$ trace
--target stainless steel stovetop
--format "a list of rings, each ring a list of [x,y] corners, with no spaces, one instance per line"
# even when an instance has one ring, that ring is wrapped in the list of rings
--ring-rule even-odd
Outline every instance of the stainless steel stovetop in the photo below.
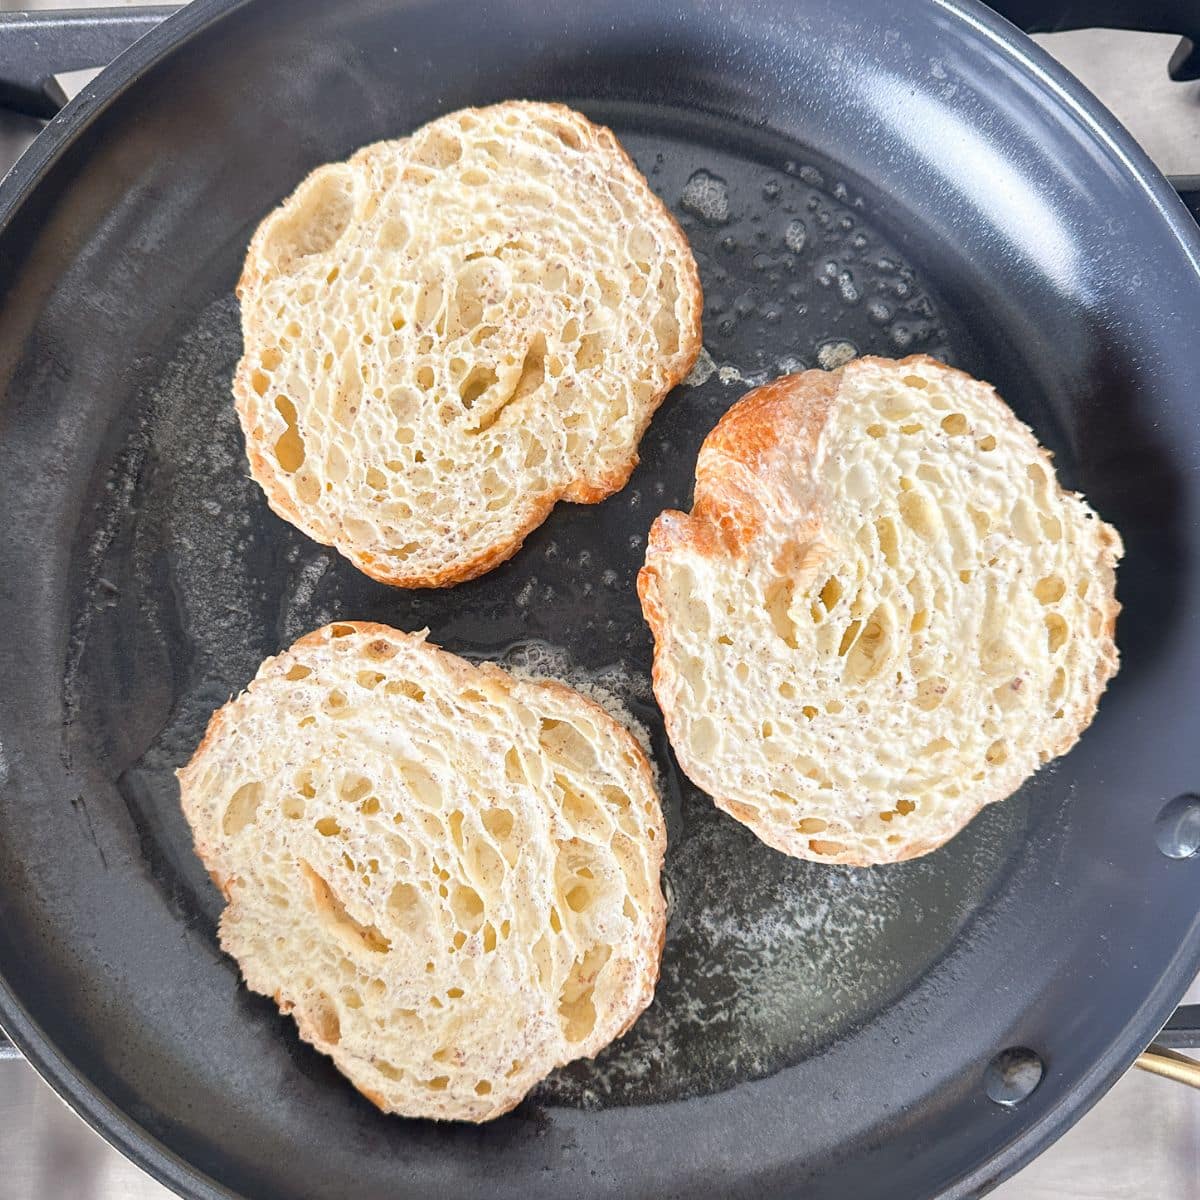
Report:
[[[1200,1092],[1133,1070],[1075,1128],[1025,1170],[991,1194],[997,1200],[1200,1200]],[[171,1194],[105,1144],[22,1062],[0,1062],[0,1200],[166,1200]],[[1165,67],[1177,39],[1169,35],[1122,33],[1095,30],[1039,36],[1039,40],[1116,113],[1166,174],[1200,174],[1200,83],[1172,83]],[[0,113],[0,176],[37,134],[37,123]],[[0,10],[113,5],[123,0],[0,0]],[[87,74],[62,80],[69,94],[86,82]],[[1200,1003],[1200,979],[1188,998]]]

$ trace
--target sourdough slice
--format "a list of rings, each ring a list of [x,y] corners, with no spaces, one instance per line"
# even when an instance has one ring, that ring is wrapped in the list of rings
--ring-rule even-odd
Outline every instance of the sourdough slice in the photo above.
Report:
[[[411,587],[443,586],[478,576],[510,557],[559,500],[596,503],[623,486],[637,462],[637,445],[660,401],[689,372],[699,352],[702,299],[697,268],[681,230],[609,130],[558,104],[511,102],[449,114],[404,139],[367,146],[345,162],[318,167],[254,234],[239,286],[245,347],[233,387],[253,474],[275,512],[382,582]]]
[[[860,866],[922,855],[949,840],[985,805],[1008,797],[1039,765],[1069,750],[1093,716],[1101,693],[1117,668],[1115,573],[1121,542],[1080,497],[1060,489],[1048,455],[989,386],[924,356],[902,360],[862,358],[834,372],[805,371],[749,393],[725,415],[699,451],[693,512],[663,512],[654,524],[637,588],[655,639],[654,686],[676,754],[689,777],[769,845],[798,857]]]
[[[595,1053],[628,1029],[653,997],[665,930],[665,905],[659,882],[666,833],[648,765],[634,738],[600,707],[558,682],[518,680],[492,664],[477,667],[424,641],[382,625],[347,623],[320,628],[262,666],[247,691],[215,713],[201,746],[179,775],[183,805],[200,856],[229,903],[220,920],[220,945],[240,963],[247,985],[294,1015],[302,1037],[327,1054],[359,1090],[386,1112],[482,1122],[506,1112],[554,1067]]]

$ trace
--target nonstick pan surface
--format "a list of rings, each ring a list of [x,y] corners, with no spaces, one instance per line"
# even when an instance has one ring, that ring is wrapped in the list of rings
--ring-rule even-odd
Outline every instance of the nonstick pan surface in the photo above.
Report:
[[[1200,674],[1198,242],[1185,212],[1126,135],[1024,39],[973,3],[786,3],[384,3],[380,0],[199,0],[124,56],[57,120],[0,193],[0,505],[0,679],[0,1020],[29,1058],[91,1123],[163,1180],[191,1197],[700,1196],[912,1197],[973,1195],[1023,1161],[1076,1118],[1152,1038],[1200,964],[1199,859],[1171,859],[1161,810],[1197,787],[1195,681]],[[793,861],[765,847],[692,788],[674,765],[647,685],[651,646],[632,588],[650,523],[661,508],[687,506],[697,446],[720,415],[752,382],[854,353],[929,352],[993,381],[1128,545],[1120,577],[1122,670],[1079,746],[933,856],[861,872]],[[597,1059],[560,1070],[511,1115],[481,1129],[401,1120],[375,1112],[263,999],[249,995],[215,942],[220,899],[192,852],[171,771],[189,757],[211,712],[295,636],[336,617],[387,621],[468,656],[543,667],[613,692],[649,730],[663,779],[671,915],[658,998],[628,1036]],[[708,365],[663,404],[628,487],[598,508],[561,505],[514,559],[484,578],[448,591],[406,592],[377,585],[273,516],[247,475],[228,388],[240,345],[233,288],[253,226],[312,166],[461,106],[517,97],[560,99],[611,125],[686,229],[703,274]],[[1042,1081],[1020,1104],[999,1105],[993,1058],[1012,1047],[1034,1052]]]

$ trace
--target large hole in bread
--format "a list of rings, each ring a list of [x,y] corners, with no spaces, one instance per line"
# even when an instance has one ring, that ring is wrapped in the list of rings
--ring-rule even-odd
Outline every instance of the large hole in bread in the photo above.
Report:
[[[408,149],[409,161],[440,170],[457,163],[463,154],[462,145],[458,138],[444,129],[434,128],[411,142]]]
[[[561,143],[571,149],[577,151],[583,149],[583,143],[579,131],[574,127],[563,122],[553,121],[537,122],[546,130],[556,136]]]
[[[390,696],[401,696],[418,703],[422,703],[425,699],[425,691],[412,680],[404,679],[393,679],[385,684],[385,693]]]
[[[680,325],[675,311],[679,296],[678,286],[673,270],[667,269],[662,272],[659,284],[659,306],[652,322],[652,328],[661,353],[668,356],[676,354],[680,347]]]
[[[1050,612],[1045,619],[1045,624],[1047,631],[1049,652],[1053,653],[1060,649],[1066,642],[1069,635],[1069,629],[1067,623],[1061,615],[1055,612]]]
[[[894,569],[899,565],[899,551],[897,531],[894,521],[889,517],[881,517],[876,520],[875,527],[881,552],[888,566]]]
[[[986,752],[985,757],[988,764],[993,767],[1001,765],[1008,759],[1008,749],[1007,745],[1003,739],[998,739],[989,746]]]
[[[466,885],[458,885],[452,894],[451,905],[455,920],[459,927],[469,934],[475,933],[483,923],[484,903],[476,890]]]
[[[262,256],[279,274],[290,274],[307,258],[329,251],[343,236],[353,216],[353,189],[354,169],[344,164],[322,167],[306,180],[272,223],[262,245]]]
[[[919,487],[900,492],[899,505],[901,516],[910,529],[926,540],[933,541],[939,540],[944,532],[944,526],[939,509],[925,491]]]
[[[839,580],[835,577],[829,577],[819,590],[819,599],[827,612],[832,610],[841,598],[843,589]]]
[[[538,334],[531,342],[524,357],[518,379],[514,389],[512,399],[519,400],[533,394],[544,383],[545,369],[546,342],[544,335]]]
[[[845,628],[838,649],[838,655],[843,657],[847,655],[857,641],[862,625],[862,621],[854,618]]]
[[[602,365],[605,359],[606,339],[603,334],[594,332],[583,335],[580,340],[579,347],[575,355],[576,364],[579,369],[584,370]]]
[[[378,236],[378,244],[381,249],[387,251],[396,251],[404,248],[410,240],[412,235],[409,227],[403,218],[394,215],[384,222]],[[401,317],[401,328],[404,323]]]
[[[485,829],[496,841],[510,866],[515,866],[519,852],[519,846],[513,837],[514,819],[512,812],[502,808],[493,808],[484,811],[481,818]]]
[[[254,821],[258,808],[264,796],[263,784],[255,781],[244,784],[235,791],[226,808],[222,820],[222,829],[227,837],[234,837]]]
[[[427,278],[421,282],[414,307],[414,319],[419,327],[427,328],[432,324],[440,337],[443,330],[437,326],[445,321],[445,295],[441,278]]]
[[[372,783],[366,777],[354,774],[347,774],[340,779],[337,789],[340,799],[349,804],[356,804],[366,796],[372,789]]]
[[[497,329],[483,324],[485,300],[503,292],[504,280],[497,270],[494,260],[485,259],[480,262],[466,262],[458,273],[451,313],[450,330],[457,336],[470,335],[473,346],[481,346],[497,333]]]
[[[497,378],[495,371],[488,367],[476,366],[462,381],[459,386],[460,399],[464,407],[468,410],[472,408],[477,400],[496,384]]]
[[[375,953],[386,953],[390,948],[390,941],[373,925],[364,925],[354,919],[326,881],[309,863],[299,859],[300,871],[310,887],[313,905],[323,926],[336,937],[340,943],[350,949]]]
[[[602,790],[605,801],[620,811],[627,811],[631,803],[629,795],[620,788],[614,785],[605,785]]]
[[[541,721],[539,739],[543,751],[554,761],[575,769],[576,773],[586,774],[594,769],[596,762],[595,749],[588,736],[566,721],[547,718]]]
[[[942,704],[949,689],[948,681],[944,678],[939,676],[933,676],[922,680],[918,683],[916,701],[917,707],[924,711],[931,711]]]
[[[893,614],[887,605],[879,605],[866,621],[861,633],[848,653],[844,671],[844,679],[862,684],[879,672],[888,657],[894,625]]]
[[[1062,578],[1056,575],[1050,575],[1039,580],[1035,586],[1034,591],[1036,597],[1041,604],[1048,605],[1056,603],[1065,596],[1066,586]]]
[[[578,838],[566,843],[559,843],[555,864],[555,891],[559,905],[569,913],[580,914],[590,907],[594,898],[595,876],[589,864],[596,852],[586,849],[587,844]],[[561,928],[561,922],[556,922],[557,908],[552,913],[552,927],[558,932]]]
[[[591,833],[603,832],[607,826],[600,807],[593,798],[578,790],[568,778],[557,773],[554,778],[561,795],[562,812],[576,832]]]
[[[464,857],[464,861],[471,873],[472,877],[486,893],[500,886],[500,882],[505,873],[504,862],[488,842],[482,839],[473,838],[468,845]],[[506,859],[511,849],[512,857],[511,862],[515,862],[520,849],[510,840],[504,847]]]
[[[545,376],[546,343],[543,334],[538,334],[528,347],[515,383],[507,396],[497,391],[487,406],[476,427],[476,432],[484,432],[495,424],[505,410],[518,401],[530,396],[542,386]],[[479,400],[480,392],[474,399]]]
[[[529,783],[527,771],[520,753],[514,745],[506,752],[504,761],[505,769],[505,777],[508,782],[520,785]],[[509,819],[511,825],[511,814],[505,814]],[[484,820],[487,826],[488,817],[486,814]]]
[[[289,473],[295,473],[305,461],[305,445],[303,437],[299,431],[295,406],[287,397],[280,395],[275,398],[275,407],[285,423],[285,430],[275,443],[274,452],[281,469]]]
[[[575,960],[560,993],[558,1010],[564,1036],[569,1043],[579,1043],[589,1036],[595,1027],[596,1011],[593,999],[596,977],[607,962],[611,954],[611,947],[598,945]]]
[[[442,791],[435,778],[428,770],[418,763],[407,761],[400,765],[400,775],[409,792],[424,808],[435,809],[441,808],[443,801]]]
[[[464,851],[465,842],[463,832],[464,813],[460,810],[456,810],[450,813],[448,820],[448,825],[453,843],[460,854]]]
[[[825,857],[830,857],[842,854],[845,850],[845,845],[840,842],[829,840],[821,840],[813,838],[808,842],[809,847],[814,854]]]
[[[340,1042],[341,1035],[340,1022],[337,1009],[331,998],[323,992],[319,992],[308,1003],[308,1013],[318,1040],[324,1043],[335,1045]]]
[[[395,644],[383,638],[377,638],[368,643],[363,650],[366,656],[376,661],[387,661],[396,655],[398,648]]]
[[[765,607],[775,633],[792,649],[797,648],[797,632],[790,614],[793,592],[793,581],[787,577],[774,580],[766,589]]]

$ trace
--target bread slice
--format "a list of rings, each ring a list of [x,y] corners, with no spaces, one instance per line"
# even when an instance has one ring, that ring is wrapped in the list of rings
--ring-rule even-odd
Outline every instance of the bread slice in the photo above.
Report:
[[[653,997],[664,937],[665,907],[659,881],[666,834],[649,767],[634,737],[597,705],[557,682],[519,680],[492,665],[474,666],[424,640],[377,624],[341,623],[318,629],[263,665],[246,692],[217,711],[195,756],[177,775],[198,854],[228,901],[219,925],[221,946],[239,962],[247,984],[294,1015],[302,1037],[327,1054],[359,1090],[386,1112],[480,1122],[505,1113],[554,1067],[595,1053],[628,1029]]]
[[[404,139],[367,146],[346,162],[318,167],[254,234],[239,286],[245,347],[233,387],[253,475],[276,513],[382,582],[409,587],[444,586],[481,575],[511,556],[559,500],[595,504],[623,486],[636,464],[639,441],[661,399],[689,372],[700,350],[702,299],[697,268],[681,230],[611,133],[560,104],[510,102],[443,116]]]
[[[679,763],[692,780],[768,844],[793,856],[863,866],[914,857],[944,844],[984,806],[1008,796],[1041,765],[1071,748],[1094,715],[1100,694],[1117,669],[1115,575],[1121,540],[1080,498],[1059,488],[1049,456],[989,386],[923,355],[899,361],[864,357],[830,373],[810,371],[780,379],[747,395],[724,416],[699,451],[693,512],[663,512],[654,523],[637,589],[655,639],[654,686]]]

